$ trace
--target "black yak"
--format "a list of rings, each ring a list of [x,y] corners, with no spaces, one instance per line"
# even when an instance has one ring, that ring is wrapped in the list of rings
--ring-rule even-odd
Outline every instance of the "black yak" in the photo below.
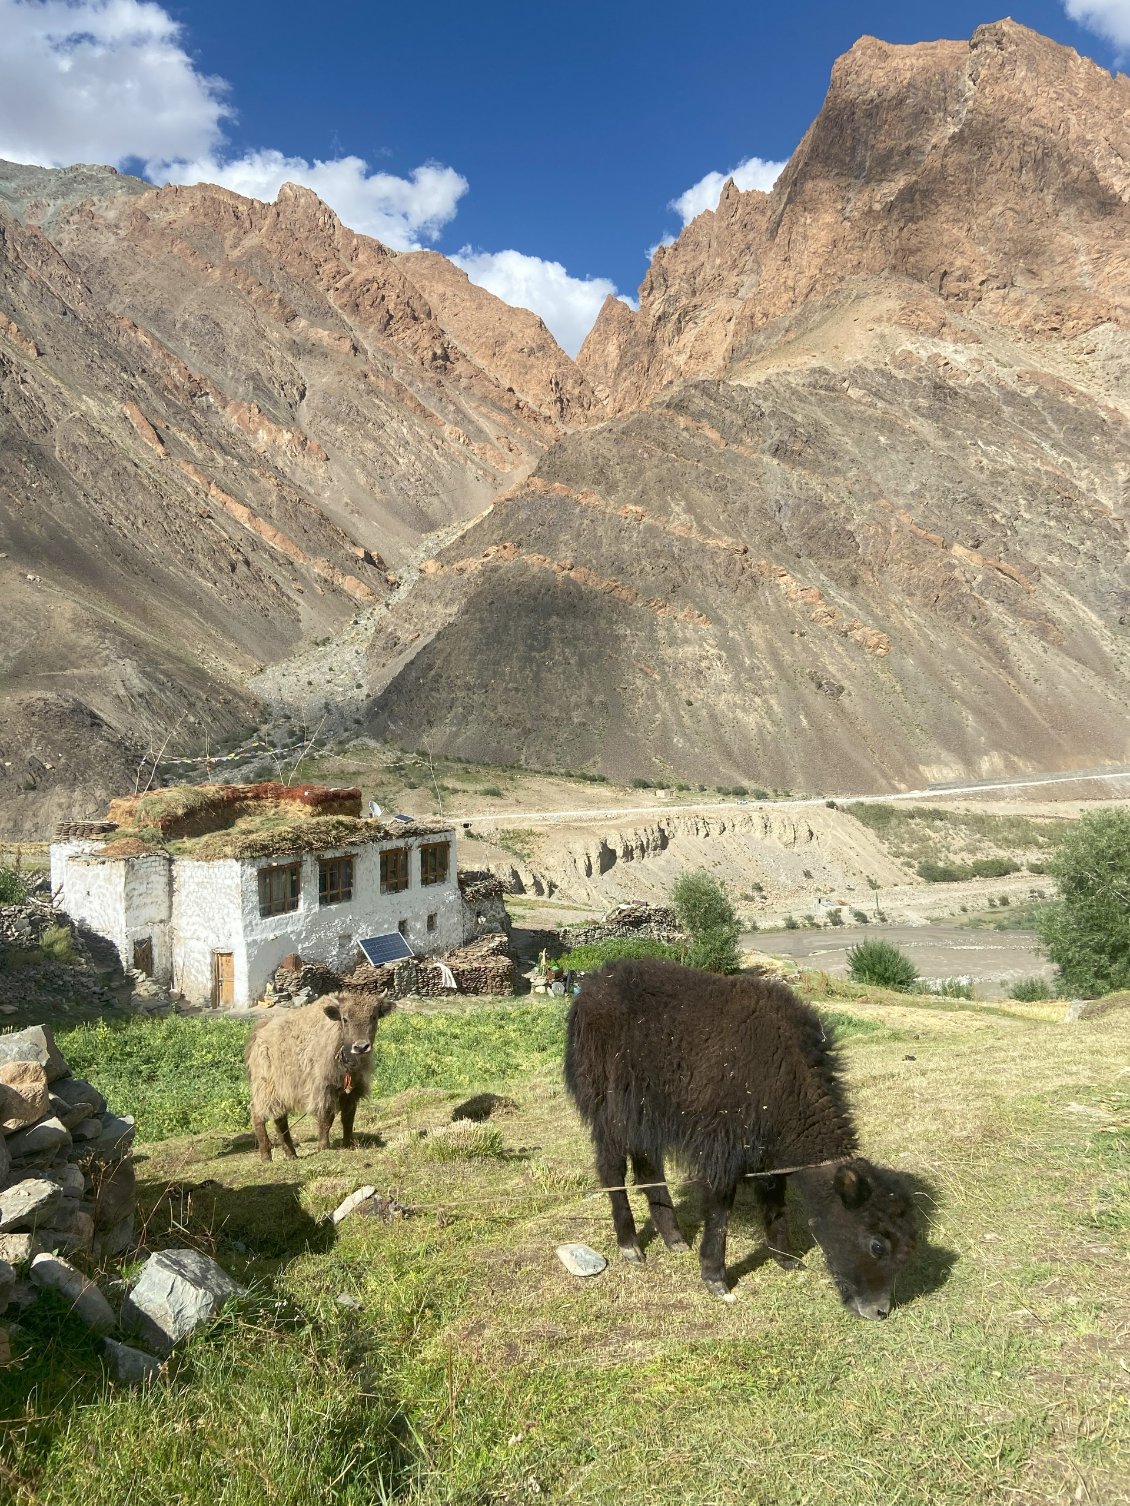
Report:
[[[669,1249],[687,1250],[666,1183],[664,1157],[674,1154],[705,1188],[705,1222],[700,1251],[701,1276],[713,1294],[730,1298],[725,1271],[726,1228],[739,1180],[781,1167],[782,1175],[751,1179],[761,1205],[771,1254],[786,1269],[798,1264],[788,1250],[785,1211],[786,1174],[795,1182],[844,1303],[865,1318],[886,1318],[891,1308],[895,1278],[916,1247],[916,1217],[908,1185],[895,1173],[861,1160],[833,1046],[817,1013],[777,979],[714,976],[662,961],[616,961],[586,979],[568,1015],[564,1079],[593,1136],[598,1177],[606,1188],[623,1185],[630,1156],[636,1181],[645,1184],[654,1225]],[[627,1259],[643,1259],[626,1191],[610,1192],[617,1245]]]

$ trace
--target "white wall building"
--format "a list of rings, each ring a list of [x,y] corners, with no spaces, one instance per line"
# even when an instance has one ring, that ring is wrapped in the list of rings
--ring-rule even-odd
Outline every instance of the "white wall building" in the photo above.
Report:
[[[291,953],[345,972],[361,961],[360,940],[400,930],[418,956],[459,948],[482,929],[463,902],[458,884],[454,827],[441,823],[361,821],[344,822],[359,839],[324,847],[307,845],[317,834],[317,823],[297,821],[286,829],[294,850],[262,857],[194,855],[191,840],[172,844],[176,850],[115,854],[114,842],[77,838],[55,842],[51,849],[52,886],[56,904],[73,919],[114,942],[124,966],[145,972],[191,1001],[244,1008],[261,998],[276,967]]]

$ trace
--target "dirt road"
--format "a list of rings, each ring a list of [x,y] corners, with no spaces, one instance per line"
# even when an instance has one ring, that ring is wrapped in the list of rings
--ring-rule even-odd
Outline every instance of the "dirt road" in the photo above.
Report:
[[[923,977],[932,979],[957,977],[971,981],[979,998],[1002,998],[1016,979],[1036,975],[1051,979],[1054,970],[1044,957],[1035,934],[1023,930],[1001,931],[953,926],[914,926],[849,927],[814,930],[759,931],[742,937],[742,946],[789,958],[840,977],[847,975],[847,956],[852,947],[868,938],[880,938],[896,945],[909,956]]]

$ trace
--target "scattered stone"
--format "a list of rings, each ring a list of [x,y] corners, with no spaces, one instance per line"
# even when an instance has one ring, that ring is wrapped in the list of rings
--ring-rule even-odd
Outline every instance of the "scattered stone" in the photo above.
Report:
[[[600,1274],[607,1266],[607,1259],[584,1244],[566,1244],[558,1247],[555,1253],[568,1271],[577,1277],[590,1277]]]
[[[104,1351],[116,1379],[127,1384],[137,1384],[146,1382],[156,1377],[160,1372],[162,1363],[158,1358],[134,1347],[106,1338],[103,1343]]]
[[[69,1148],[71,1144],[71,1134],[61,1122],[53,1116],[39,1122],[26,1129],[19,1130],[9,1135],[5,1142],[10,1155],[13,1159]]]
[[[375,1195],[376,1187],[369,1185],[365,1185],[353,1192],[344,1199],[333,1212],[332,1217],[334,1224],[338,1224],[343,1220],[364,1202]]]
[[[1086,1006],[1089,1001],[1081,999],[1075,999],[1070,1002],[1063,1019],[1063,1023],[1078,1023],[1083,1017]]]
[[[363,1202],[357,1209],[357,1217],[375,1217],[387,1222],[395,1218],[402,1218],[408,1216],[409,1210],[402,1206],[394,1199],[382,1197],[379,1193]]]
[[[0,1129],[6,1134],[35,1123],[49,1112],[49,1092],[46,1073],[40,1062],[28,1060],[0,1062]]]
[[[63,1258],[48,1254],[39,1254],[31,1262],[31,1278],[33,1283],[41,1288],[59,1291],[70,1303],[75,1314],[95,1332],[103,1334],[109,1333],[115,1326],[115,1318],[112,1308],[97,1286]]]
[[[11,1350],[8,1332],[4,1329],[0,1329],[0,1367],[5,1367],[11,1363]]]
[[[32,1230],[48,1222],[62,1199],[62,1188],[56,1183],[40,1178],[27,1178],[14,1186],[0,1193],[0,1232]]]
[[[10,1168],[10,1157],[4,1139],[0,1136],[0,1186],[6,1182]]]
[[[79,1254],[84,1255],[90,1254],[93,1246],[95,1227],[93,1217],[65,1199],[61,1212],[57,1215],[48,1236],[57,1253],[71,1255]]]
[[[17,1278],[15,1269],[6,1261],[0,1260],[0,1315],[6,1310],[11,1294],[15,1287]]]
[[[66,1062],[56,1046],[52,1032],[46,1026],[35,1026],[22,1031],[0,1036],[0,1063],[24,1061],[37,1062],[44,1068],[48,1084],[67,1076],[69,1072]]]
[[[362,1302],[354,1296],[346,1292],[340,1292],[337,1297],[336,1300],[339,1305],[351,1310],[361,1310],[363,1306]]]
[[[92,1106],[91,1111],[92,1116],[96,1117],[106,1111],[106,1102],[101,1093],[86,1080],[69,1077],[56,1083],[52,1089],[53,1094],[71,1105],[88,1103]]]
[[[121,1315],[122,1329],[137,1333],[154,1348],[166,1354],[201,1323],[210,1320],[228,1299],[244,1291],[216,1262],[192,1249],[170,1249],[151,1256],[123,1303]]]
[[[73,1139],[87,1141],[97,1140],[102,1135],[102,1124],[100,1119],[92,1117],[81,1121],[71,1130]]]
[[[73,1106],[56,1094],[50,1093],[50,1111],[70,1131],[78,1124],[95,1115],[95,1107],[93,1103],[81,1102]]]

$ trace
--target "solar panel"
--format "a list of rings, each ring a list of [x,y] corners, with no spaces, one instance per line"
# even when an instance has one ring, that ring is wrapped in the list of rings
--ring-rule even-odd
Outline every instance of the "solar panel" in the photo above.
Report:
[[[376,966],[413,957],[415,955],[406,938],[398,931],[363,939],[358,943],[370,965]]]

